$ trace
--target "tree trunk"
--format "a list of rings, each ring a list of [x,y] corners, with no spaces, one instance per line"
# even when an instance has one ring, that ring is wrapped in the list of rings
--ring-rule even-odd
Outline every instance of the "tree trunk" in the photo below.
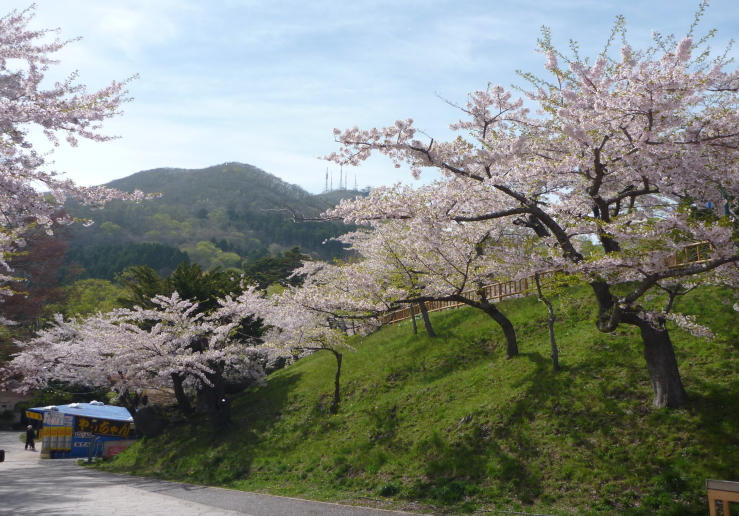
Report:
[[[176,400],[181,411],[186,414],[191,411],[191,406],[190,401],[185,392],[183,386],[184,376],[177,373],[172,373],[171,376],[173,384],[173,388]]]
[[[687,400],[687,395],[682,383],[674,350],[668,331],[665,327],[655,327],[647,321],[642,321],[639,325],[644,346],[644,354],[654,393],[653,406],[658,407],[680,408],[684,406]]]
[[[419,305],[426,330],[429,337],[436,337],[436,335],[431,324],[425,302],[421,301],[423,302],[419,302]]]
[[[119,402],[129,413],[132,417],[136,417],[137,408],[139,399],[138,394],[132,399],[127,388],[119,397]]]
[[[337,368],[335,376],[335,381],[334,398],[332,403],[330,407],[330,413],[336,414],[338,411],[340,403],[340,378],[343,355],[334,350],[330,350],[335,356],[337,363]]]
[[[212,385],[203,384],[202,389],[205,399],[209,420],[213,429],[218,431],[226,429],[231,424],[230,411],[230,404],[226,396],[225,389],[225,384],[220,366],[210,366],[216,372],[205,375]]]
[[[488,302],[481,306],[480,308],[498,323],[502,330],[506,339],[506,354],[508,359],[512,358],[518,355],[517,337],[513,326],[509,319],[492,304]]]
[[[558,353],[558,349],[555,336],[554,329],[554,325],[556,318],[552,311],[549,316],[548,323],[549,335],[550,337],[551,355],[554,373],[559,371]]]
[[[548,313],[548,326],[551,350],[551,356],[553,364],[554,373],[559,371],[558,355],[558,350],[554,330],[554,324],[556,321],[556,317],[553,306],[547,297],[543,295],[541,287],[540,278],[537,272],[534,277],[537,289],[538,299],[546,305]]]
[[[657,326],[643,319],[633,311],[619,309],[610,290],[610,285],[605,282],[591,282],[592,287],[599,305],[599,312],[597,324],[598,329],[606,333],[614,331],[620,323],[637,326],[640,330],[644,348],[644,354],[654,393],[653,406],[658,407],[680,408],[686,404],[687,396],[681,380],[679,370],[672,343],[667,329],[664,325],[664,321],[656,322]]]
[[[335,375],[334,388],[334,394],[332,402],[329,409],[332,414],[337,414],[340,404],[340,381],[342,361],[343,357],[342,354],[335,350],[330,348],[305,347],[304,350],[308,350],[319,351],[324,350],[329,351],[334,354],[337,362],[337,367]]]
[[[410,307],[409,305],[413,329],[413,333],[415,336],[418,332],[417,323],[415,319],[414,303],[410,303]]]

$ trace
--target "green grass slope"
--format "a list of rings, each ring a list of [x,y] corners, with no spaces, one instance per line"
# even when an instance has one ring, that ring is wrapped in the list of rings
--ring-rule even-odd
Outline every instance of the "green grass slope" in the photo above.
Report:
[[[502,307],[518,330],[521,355],[505,361],[503,333],[482,312],[466,308],[431,315],[439,337],[413,336],[409,322],[389,327],[355,342],[357,352],[344,354],[343,404],[337,416],[328,413],[335,363],[333,356],[322,351],[270,376],[268,385],[234,399],[234,426],[226,435],[214,435],[204,424],[174,428],[158,438],[142,440],[116,459],[100,467],[108,470],[290,496],[438,512],[517,511],[551,514],[707,515],[704,479],[739,480],[739,315],[730,308],[736,301],[728,290],[701,289],[678,301],[678,310],[695,314],[718,334],[714,341],[699,340],[678,329],[672,333],[690,403],[684,410],[652,409],[652,393],[638,335],[627,327],[610,336],[593,329],[594,299],[583,286],[558,303],[559,320],[556,327],[561,353],[562,370],[554,375],[549,357],[544,308],[534,297],[503,302]]]

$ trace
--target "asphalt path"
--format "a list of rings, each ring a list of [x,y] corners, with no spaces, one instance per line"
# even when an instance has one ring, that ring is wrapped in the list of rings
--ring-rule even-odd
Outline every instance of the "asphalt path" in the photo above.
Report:
[[[20,432],[0,432],[0,448],[6,451],[5,462],[0,463],[0,515],[7,516],[232,516],[240,515],[261,516],[407,516],[411,513],[356,507],[179,483],[140,478],[94,471],[78,466],[75,459],[39,460],[39,442],[36,452],[24,450],[24,443],[19,440]]]

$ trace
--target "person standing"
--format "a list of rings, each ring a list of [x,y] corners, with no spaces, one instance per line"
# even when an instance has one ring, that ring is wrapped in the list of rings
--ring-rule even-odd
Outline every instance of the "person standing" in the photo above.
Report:
[[[29,445],[31,447],[32,451],[35,451],[35,441],[34,443],[35,434],[32,426],[28,424],[26,435],[26,439],[25,450],[28,450]]]

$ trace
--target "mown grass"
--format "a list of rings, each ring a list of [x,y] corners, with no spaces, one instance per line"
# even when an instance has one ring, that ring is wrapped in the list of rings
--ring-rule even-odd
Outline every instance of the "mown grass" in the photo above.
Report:
[[[204,423],[176,428],[155,439],[143,439],[102,469],[311,499],[371,503],[370,497],[385,507],[419,508],[428,512],[472,512],[476,510],[509,510],[549,514],[706,515],[705,478],[739,480],[739,315],[730,308],[736,300],[730,291],[716,288],[697,290],[678,300],[677,309],[696,316],[718,334],[713,341],[695,338],[677,328],[672,334],[690,403],[683,410],[655,409],[651,407],[652,392],[637,331],[624,327],[611,336],[598,333],[593,326],[595,303],[587,288],[580,286],[558,301],[557,333],[562,371],[552,373],[544,307],[534,298],[510,300],[501,305],[518,330],[521,355],[506,361],[503,334],[485,314],[466,308],[431,315],[438,338],[412,334],[410,323],[394,325],[355,342],[357,353],[345,353],[343,373],[343,404],[337,416],[329,413],[335,359],[322,351],[270,376],[267,387],[242,394],[234,400],[234,426],[223,435],[214,435]]]

